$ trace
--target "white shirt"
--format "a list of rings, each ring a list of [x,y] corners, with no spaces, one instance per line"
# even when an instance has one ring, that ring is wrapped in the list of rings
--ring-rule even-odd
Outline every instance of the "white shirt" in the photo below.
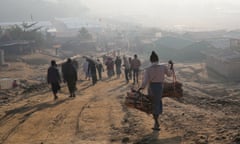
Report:
[[[152,63],[152,65],[145,70],[144,75],[143,81],[141,87],[141,88],[145,88],[148,83],[158,83],[158,82],[162,83],[164,80],[164,76],[166,75],[170,77],[172,74],[172,70],[171,72],[167,66],[162,64],[160,65],[156,62],[157,63]]]

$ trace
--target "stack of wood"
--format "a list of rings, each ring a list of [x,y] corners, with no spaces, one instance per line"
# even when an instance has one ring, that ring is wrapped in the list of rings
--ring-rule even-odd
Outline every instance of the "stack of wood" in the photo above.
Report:
[[[147,113],[147,114],[151,114],[152,113],[152,109],[151,96],[147,95],[144,94],[140,92],[133,89],[132,88],[131,92],[127,92],[127,96],[125,100],[125,105],[131,108],[134,108]],[[178,82],[172,83],[164,82],[164,86],[163,93],[162,97],[165,97],[178,98],[183,96],[182,84]]]
[[[135,108],[141,111],[148,113],[148,114],[152,113],[152,106],[150,97],[148,95],[144,95],[143,93],[136,91],[132,89],[132,91],[131,92],[127,92],[127,98],[126,96],[125,102],[126,106],[133,108]]]
[[[162,97],[166,97],[179,98],[183,96],[183,94],[182,83],[176,81],[175,83],[164,82],[164,86],[163,93]]]

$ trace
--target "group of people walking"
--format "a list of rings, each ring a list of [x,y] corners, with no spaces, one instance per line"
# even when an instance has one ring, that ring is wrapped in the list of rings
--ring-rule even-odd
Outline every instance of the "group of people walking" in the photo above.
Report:
[[[139,69],[141,65],[141,63],[136,54],[135,54],[133,60],[131,57],[127,58],[126,56],[123,56],[123,62],[120,56],[117,56],[115,60],[111,57],[106,57],[103,61],[103,63],[98,59],[96,61],[91,58],[86,58],[86,60],[83,65],[83,70],[85,74],[85,78],[89,80],[91,79],[92,80],[92,84],[95,85],[96,84],[98,80],[102,80],[102,72],[104,72],[104,65],[102,64],[105,63],[108,78],[114,77],[115,73],[117,78],[121,78],[120,77],[122,73],[122,68],[124,68],[124,71],[126,83],[129,83],[129,80],[133,79],[133,84],[138,83],[139,71]],[[76,84],[78,77],[78,62],[69,58],[68,58],[66,62],[62,64],[61,69],[63,82],[67,84],[70,95],[69,97],[75,97],[76,85]],[[47,78],[47,82],[52,85],[51,86],[55,101],[58,97],[57,92],[61,89],[60,84],[62,82],[58,68],[55,60],[51,60],[51,65],[48,69]]]
[[[77,88],[76,87],[76,83],[78,78],[77,71],[78,66],[77,61],[73,61],[69,58],[68,57],[67,62],[63,63],[61,68],[63,81],[65,83],[67,83],[67,85],[70,95],[69,97],[76,97],[75,92]],[[60,84],[62,82],[59,71],[57,67],[56,61],[54,60],[51,61],[51,65],[48,69],[47,76],[47,80],[48,84],[51,84],[51,88],[54,96],[54,100],[58,99],[57,92],[61,89]]]
[[[98,58],[96,61],[91,58],[86,58],[86,60],[83,65],[83,69],[85,74],[85,79],[92,80],[93,85],[95,85],[98,80],[101,80],[102,80],[102,72],[104,72],[104,64],[106,67],[107,77],[110,78],[112,78],[115,74],[116,76],[116,78],[121,78],[120,77],[124,68],[124,72],[126,83],[130,82],[128,81],[132,79],[133,79],[133,84],[138,83],[139,71],[141,64],[141,63],[136,54],[135,54],[133,60],[130,56],[128,59],[125,55],[122,60],[120,56],[117,56],[115,59],[109,56],[104,57],[103,60],[103,64]],[[97,78],[97,73],[98,75],[98,79]]]
[[[130,56],[127,60],[127,58],[125,55],[123,58],[123,65],[125,69],[124,68],[125,78],[126,82],[128,83],[130,79],[133,79],[133,84],[140,82],[138,81],[139,77],[139,73],[141,64],[140,60],[139,60],[137,55],[135,53],[134,58],[133,60]]]
[[[126,83],[129,83],[129,80],[133,79],[133,84],[138,83],[138,77],[141,64],[141,63],[136,54],[135,54],[133,59],[130,57],[128,58],[125,56],[124,55],[122,60],[120,56],[117,56],[115,62],[112,57],[107,57],[105,63],[107,71],[107,76],[110,78],[115,75],[115,70],[116,72],[117,78],[121,78],[120,77],[122,73],[122,67],[124,70],[124,72]],[[115,64],[115,68],[114,70],[114,66]]]
[[[169,67],[165,65],[159,65],[159,59],[157,54],[153,51],[150,57],[151,66],[145,69],[143,80],[141,85],[138,91],[140,91],[148,85],[148,94],[152,96],[151,100],[152,106],[152,112],[154,121],[154,125],[153,130],[160,130],[159,125],[158,119],[163,110],[162,100],[163,86],[165,75],[171,76],[173,72],[173,63],[171,62]],[[114,76],[116,71],[117,78],[120,78],[122,66],[124,69],[125,79],[127,83],[132,79],[134,84],[139,82],[139,71],[141,64],[140,60],[139,60],[137,55],[135,54],[133,59],[123,56],[123,62],[119,55],[114,61],[112,57],[106,57],[103,61],[106,67],[108,79]],[[75,97],[76,86],[77,78],[77,65],[69,58],[66,63],[62,64],[62,68],[63,82],[66,82],[70,93],[70,97]],[[83,69],[85,73],[85,79],[92,79],[92,84],[95,85],[99,79],[102,80],[102,72],[104,72],[104,68],[102,64],[99,59],[95,60],[87,58],[83,65]],[[57,68],[56,62],[52,59],[51,64],[48,70],[47,79],[48,83],[51,84],[52,91],[54,96],[54,100],[58,99],[57,93],[60,89],[60,84],[61,80],[59,72]],[[98,74],[98,80],[97,78],[97,72]],[[115,64],[115,69],[113,68]]]
[[[98,80],[102,80],[102,72],[104,72],[104,68],[102,63],[101,63],[99,59],[98,58],[96,62],[95,60],[88,58],[87,57],[83,65],[83,70],[85,74],[85,79],[89,80],[92,79],[92,84],[94,85],[96,84]],[[98,79],[97,76],[97,72],[98,74]]]

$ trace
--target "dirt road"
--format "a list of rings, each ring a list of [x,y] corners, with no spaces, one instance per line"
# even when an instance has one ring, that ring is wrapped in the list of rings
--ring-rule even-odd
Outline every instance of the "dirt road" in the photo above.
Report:
[[[186,74],[186,69],[192,68],[191,66],[180,67],[178,77],[184,84],[184,98],[180,99],[174,99],[164,98],[164,112],[160,119],[161,123],[161,132],[152,132],[153,121],[151,116],[137,110],[128,108],[123,104],[126,93],[132,86],[131,84],[126,84],[124,78],[99,81],[96,85],[92,86],[90,81],[79,81],[77,87],[78,89],[76,98],[68,98],[68,89],[63,85],[57,101],[53,101],[53,97],[50,91],[46,87],[46,91],[42,91],[30,96],[26,95],[24,99],[18,100],[13,100],[0,106],[0,143],[5,144],[100,144],[120,143],[151,144],[157,144],[161,143],[168,144],[232,144],[239,142],[240,132],[240,108],[239,88],[230,85],[223,87],[215,82],[206,84],[196,82],[200,80],[197,73],[198,67]],[[214,96],[220,90],[223,98]]]

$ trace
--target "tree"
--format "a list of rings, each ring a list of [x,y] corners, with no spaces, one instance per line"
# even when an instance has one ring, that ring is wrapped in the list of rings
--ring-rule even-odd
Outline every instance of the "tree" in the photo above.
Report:
[[[15,25],[10,27],[5,30],[3,35],[1,39],[2,41],[15,40],[23,40],[34,41],[36,45],[37,46],[38,46],[42,45],[44,40],[43,38],[43,34],[39,31],[42,27],[38,27],[34,26],[38,23],[34,22],[36,23],[32,23],[28,24],[29,23],[24,23],[21,25]],[[7,38],[2,38],[5,37]]]
[[[82,40],[91,40],[92,38],[92,36],[84,26],[83,29],[82,27],[80,31],[79,29],[79,32],[78,37]]]

